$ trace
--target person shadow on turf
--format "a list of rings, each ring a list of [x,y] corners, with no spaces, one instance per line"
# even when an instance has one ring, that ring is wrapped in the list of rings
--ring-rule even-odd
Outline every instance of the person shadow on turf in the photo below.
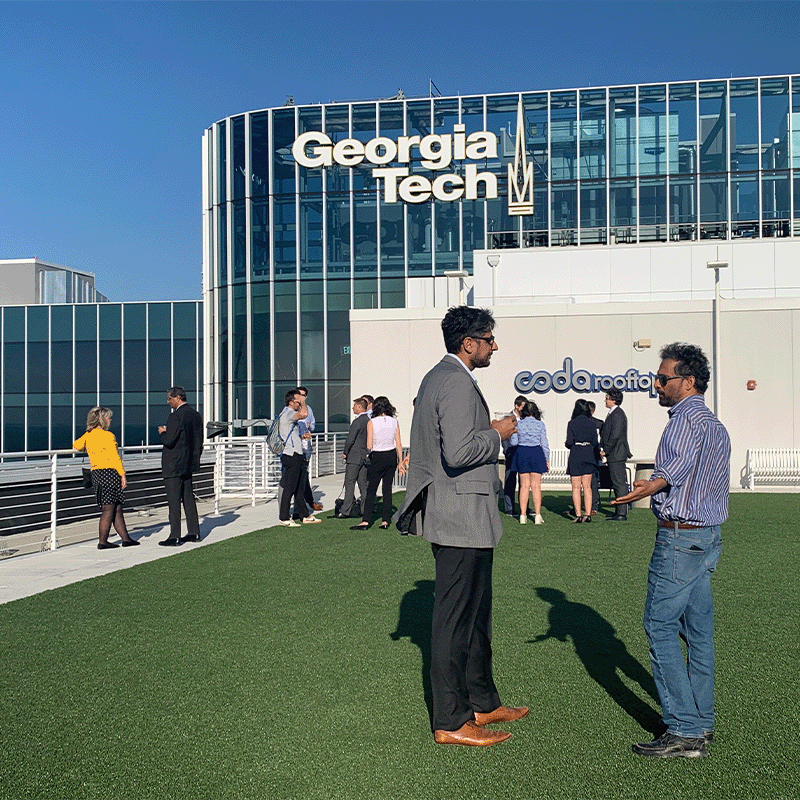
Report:
[[[553,638],[565,643],[571,637],[577,655],[591,678],[598,683],[617,704],[645,730],[656,736],[664,732],[664,726],[658,712],[625,685],[618,673],[622,672],[658,704],[659,700],[652,675],[636,658],[629,653],[625,644],[617,636],[614,627],[602,615],[586,604],[569,601],[562,591],[547,587],[539,587],[535,590],[540,599],[551,604],[548,614],[549,630],[526,643],[538,643]]]
[[[434,580],[420,580],[415,582],[416,588],[406,592],[401,601],[396,629],[389,636],[394,642],[406,636],[419,648],[422,656],[421,676],[425,702],[431,723],[433,718],[432,692],[430,676],[431,666],[431,631],[434,601]]]

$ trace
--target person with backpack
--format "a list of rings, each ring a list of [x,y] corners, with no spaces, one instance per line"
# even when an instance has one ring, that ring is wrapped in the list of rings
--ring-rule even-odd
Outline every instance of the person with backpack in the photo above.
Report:
[[[303,452],[302,437],[299,422],[306,419],[308,415],[303,394],[295,388],[287,392],[285,398],[286,405],[278,419],[278,431],[283,444],[281,459],[283,473],[281,481],[282,491],[279,512],[279,525],[287,527],[297,527],[298,523],[293,520],[291,514],[292,500],[300,493],[299,504],[304,504],[302,493],[304,488],[306,460]],[[302,519],[304,524],[312,524],[322,522],[319,518],[309,515]]]

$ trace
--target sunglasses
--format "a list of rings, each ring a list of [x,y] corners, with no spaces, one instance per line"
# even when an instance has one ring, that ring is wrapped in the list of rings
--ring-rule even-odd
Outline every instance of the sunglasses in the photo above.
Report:
[[[495,336],[491,336],[487,337],[475,336],[470,337],[474,340],[482,340],[492,346],[495,342]]]
[[[663,374],[657,374],[654,379],[663,387],[665,387],[669,381],[676,379],[685,379],[685,376],[676,375],[672,376],[667,376]]]

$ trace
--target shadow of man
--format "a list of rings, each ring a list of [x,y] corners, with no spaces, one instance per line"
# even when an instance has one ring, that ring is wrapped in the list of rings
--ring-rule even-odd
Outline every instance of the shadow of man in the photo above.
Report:
[[[403,596],[399,610],[396,630],[389,634],[392,640],[397,641],[403,637],[408,637],[412,643],[419,648],[422,656],[421,677],[425,703],[427,707],[430,721],[432,725],[432,693],[430,677],[431,663],[431,630],[434,601],[434,580],[420,580],[415,582],[416,588],[409,591]]]
[[[614,627],[594,609],[584,604],[569,601],[562,591],[546,587],[538,587],[535,592],[543,600],[552,606],[548,613],[549,629],[545,634],[538,635],[527,643],[537,643],[553,638],[565,643],[571,637],[577,655],[591,678],[599,684],[615,702],[643,728],[656,737],[665,730],[658,713],[626,686],[618,674],[618,670],[635,682],[658,704],[658,696],[652,676],[627,650],[626,645],[617,636]]]

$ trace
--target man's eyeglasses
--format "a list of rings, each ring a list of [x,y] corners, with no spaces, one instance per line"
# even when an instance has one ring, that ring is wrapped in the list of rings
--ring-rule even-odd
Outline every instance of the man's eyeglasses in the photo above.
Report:
[[[667,376],[663,374],[659,374],[655,375],[656,381],[663,387],[665,387],[669,381],[676,379],[685,379],[685,376],[677,375],[671,376]]]
[[[495,337],[493,336],[486,337],[478,336],[470,336],[474,340],[481,340],[487,343],[491,346],[495,343]]]

